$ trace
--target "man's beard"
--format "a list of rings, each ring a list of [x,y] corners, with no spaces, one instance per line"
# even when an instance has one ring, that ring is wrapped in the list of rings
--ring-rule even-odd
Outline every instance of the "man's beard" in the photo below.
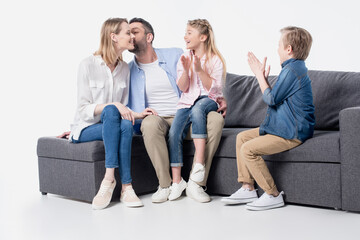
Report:
[[[133,53],[136,54],[140,52],[139,46],[138,45],[134,43],[134,49],[128,51]]]
[[[136,55],[146,50],[147,43],[142,41],[146,41],[144,40],[139,42],[134,42],[134,49],[130,50],[128,50]]]

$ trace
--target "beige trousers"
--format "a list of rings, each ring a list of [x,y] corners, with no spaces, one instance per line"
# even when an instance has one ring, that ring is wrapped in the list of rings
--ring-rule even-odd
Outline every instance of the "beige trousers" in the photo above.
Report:
[[[254,184],[254,179],[260,187],[268,194],[272,194],[277,192],[277,188],[264,160],[261,156],[273,154],[285,151],[293,148],[301,144],[301,141],[296,139],[288,140],[274,135],[268,134],[260,136],[259,133],[259,128],[249,130],[238,133],[236,140],[236,151],[238,174],[238,182]]]
[[[155,169],[159,181],[159,185],[163,188],[170,187],[172,180],[170,174],[170,165],[169,156],[166,139],[174,117],[162,117],[153,115],[149,115],[142,121],[141,130],[143,136],[145,147]],[[209,112],[207,119],[207,129],[208,137],[206,141],[205,154],[205,179],[198,185],[205,186],[207,181],[207,180],[213,157],[216,151],[220,141],[224,124],[224,120],[220,113],[214,112]],[[191,139],[191,127],[189,133],[186,139]],[[193,162],[195,164],[195,156]]]

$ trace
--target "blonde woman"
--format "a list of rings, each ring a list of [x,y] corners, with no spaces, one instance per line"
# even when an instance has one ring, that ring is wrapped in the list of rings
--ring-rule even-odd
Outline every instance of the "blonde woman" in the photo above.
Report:
[[[222,87],[222,83],[226,72],[225,67],[225,63],[222,56],[216,47],[212,27],[206,19],[196,19],[188,22],[184,39],[186,43],[186,48],[190,50],[182,55],[177,66],[177,84],[182,93],[177,106],[177,111],[169,132],[169,144],[170,165],[172,170],[173,182],[168,200],[174,200],[180,197],[187,184],[181,177],[181,167],[183,166],[182,143],[186,135],[192,123],[192,136],[195,147],[195,163],[189,181],[189,185],[203,181],[205,176],[205,155],[204,157],[207,134],[207,116],[210,111],[217,111],[219,106],[217,102],[219,98],[223,98]],[[187,191],[187,195],[192,198],[191,191]]]
[[[80,64],[78,72],[78,100],[76,113],[74,121],[72,125],[69,140],[74,143],[79,143],[100,140],[104,141],[105,153],[105,162],[106,172],[97,195],[94,198],[92,204],[93,209],[103,209],[110,203],[113,191],[116,185],[116,181],[114,176],[115,168],[119,169],[122,186],[121,196],[120,201],[129,207],[136,207],[143,206],[142,202],[137,196],[134,191],[131,184],[131,147],[133,132],[134,119],[143,118],[150,114],[156,114],[150,109],[146,109],[141,113],[134,112],[126,107],[128,101],[129,83],[129,69],[127,63],[122,60],[122,52],[126,50],[130,50],[134,48],[134,37],[131,33],[127,20],[122,18],[110,18],[104,22],[101,31],[101,40],[99,49],[92,55],[84,59]]]

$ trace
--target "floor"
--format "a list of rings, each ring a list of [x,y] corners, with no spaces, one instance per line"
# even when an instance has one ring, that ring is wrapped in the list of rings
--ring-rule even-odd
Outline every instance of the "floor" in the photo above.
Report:
[[[203,204],[198,203],[186,197],[180,199],[176,201],[159,204],[151,204],[151,195],[140,196],[145,206],[141,208],[128,208],[119,202],[113,202],[107,209],[95,211],[91,209],[91,204],[50,194],[43,196],[38,192],[31,189],[24,189],[25,194],[20,197],[1,198],[0,227],[0,239],[87,239],[175,239],[275,239],[279,240],[286,239],[298,240],[324,239],[328,240],[335,239],[359,239],[360,213],[353,213],[336,210],[292,205],[288,205],[279,209],[260,212],[247,211],[243,205],[235,206],[224,206],[220,201],[220,196],[212,196],[212,202]]]

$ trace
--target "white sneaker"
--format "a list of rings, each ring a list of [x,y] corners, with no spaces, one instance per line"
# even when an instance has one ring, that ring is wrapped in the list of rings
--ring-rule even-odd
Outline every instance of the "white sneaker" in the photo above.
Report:
[[[180,197],[182,193],[186,188],[187,187],[187,183],[182,179],[181,180],[179,183],[174,183],[172,184],[170,193],[168,199],[171,201],[176,199]]]
[[[239,189],[229,197],[223,197],[220,201],[226,204],[231,205],[245,203],[249,203],[254,201],[258,199],[257,193],[256,191],[258,190],[252,190],[252,191],[247,188],[240,187],[242,188]]]
[[[195,163],[195,164],[191,172],[190,179],[195,182],[202,182],[204,180],[205,174],[205,166],[199,163]]]
[[[206,202],[210,202],[211,200],[210,196],[206,193],[202,187],[190,179],[189,179],[187,188],[186,189],[186,195],[191,198],[199,202],[205,203]]]
[[[162,187],[158,186],[158,190],[152,195],[152,202],[155,203],[161,203],[167,201],[170,194],[170,187],[164,188],[160,188]]]
[[[251,203],[249,203],[246,205],[246,209],[251,210],[258,211],[262,210],[266,210],[280,207],[284,206],[284,202],[283,197],[284,192],[283,191],[276,197],[275,197],[266,193],[265,193],[258,199]]]
[[[139,207],[143,206],[143,204],[141,200],[138,197],[133,189],[131,185],[125,188],[124,192],[121,193],[120,201],[124,203],[127,207]]]

